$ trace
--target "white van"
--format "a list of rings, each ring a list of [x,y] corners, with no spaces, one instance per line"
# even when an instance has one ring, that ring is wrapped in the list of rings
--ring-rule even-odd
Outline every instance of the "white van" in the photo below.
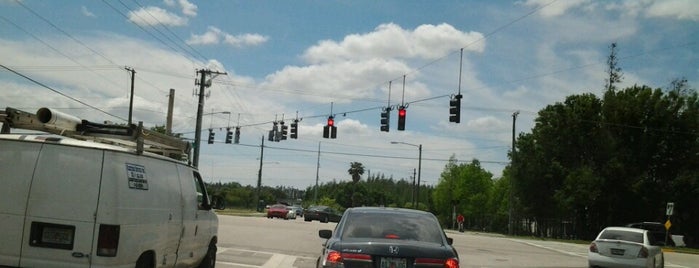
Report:
[[[53,135],[6,134],[10,128],[29,125],[37,126],[37,116],[9,108],[0,117],[5,135],[0,133],[0,182],[2,189],[0,196],[0,266],[23,267],[215,267],[218,222],[198,170],[178,160],[148,152],[148,148],[156,148],[146,144],[145,152],[138,149]],[[32,128],[51,131],[40,119],[42,126]],[[90,136],[84,129],[79,135]],[[139,125],[138,133],[143,133]]]

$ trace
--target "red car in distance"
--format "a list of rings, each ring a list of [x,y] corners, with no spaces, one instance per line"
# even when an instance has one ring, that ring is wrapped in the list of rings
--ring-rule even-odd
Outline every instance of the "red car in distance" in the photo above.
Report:
[[[267,218],[271,219],[276,217],[277,218],[288,219],[287,216],[289,210],[286,205],[282,204],[277,204],[270,206],[270,207],[267,211]]]

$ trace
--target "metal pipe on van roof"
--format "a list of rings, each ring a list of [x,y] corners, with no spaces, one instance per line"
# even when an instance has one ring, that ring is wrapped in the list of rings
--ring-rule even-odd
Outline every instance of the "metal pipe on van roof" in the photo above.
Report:
[[[39,109],[36,113],[38,120],[43,123],[47,126],[62,130],[75,130],[77,125],[81,123],[81,120],[77,117],[53,110],[49,108],[44,107]]]

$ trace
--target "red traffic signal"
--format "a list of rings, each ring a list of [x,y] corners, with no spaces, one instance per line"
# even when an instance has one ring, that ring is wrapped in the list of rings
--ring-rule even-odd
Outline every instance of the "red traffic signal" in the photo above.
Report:
[[[328,138],[335,139],[337,135],[337,128],[338,127],[334,126],[334,120],[333,116],[329,116],[327,121],[327,125],[323,127],[323,136],[324,138]]]
[[[401,131],[405,130],[406,112],[407,114],[407,112],[404,106],[400,106],[398,110],[398,127],[397,129]]]

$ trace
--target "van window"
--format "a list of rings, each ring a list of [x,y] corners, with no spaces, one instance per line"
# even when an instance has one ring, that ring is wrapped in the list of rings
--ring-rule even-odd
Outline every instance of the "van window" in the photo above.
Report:
[[[197,205],[198,209],[203,210],[210,210],[210,204],[208,196],[206,192],[205,185],[199,174],[200,173],[194,172],[194,183],[196,191],[197,197]]]

